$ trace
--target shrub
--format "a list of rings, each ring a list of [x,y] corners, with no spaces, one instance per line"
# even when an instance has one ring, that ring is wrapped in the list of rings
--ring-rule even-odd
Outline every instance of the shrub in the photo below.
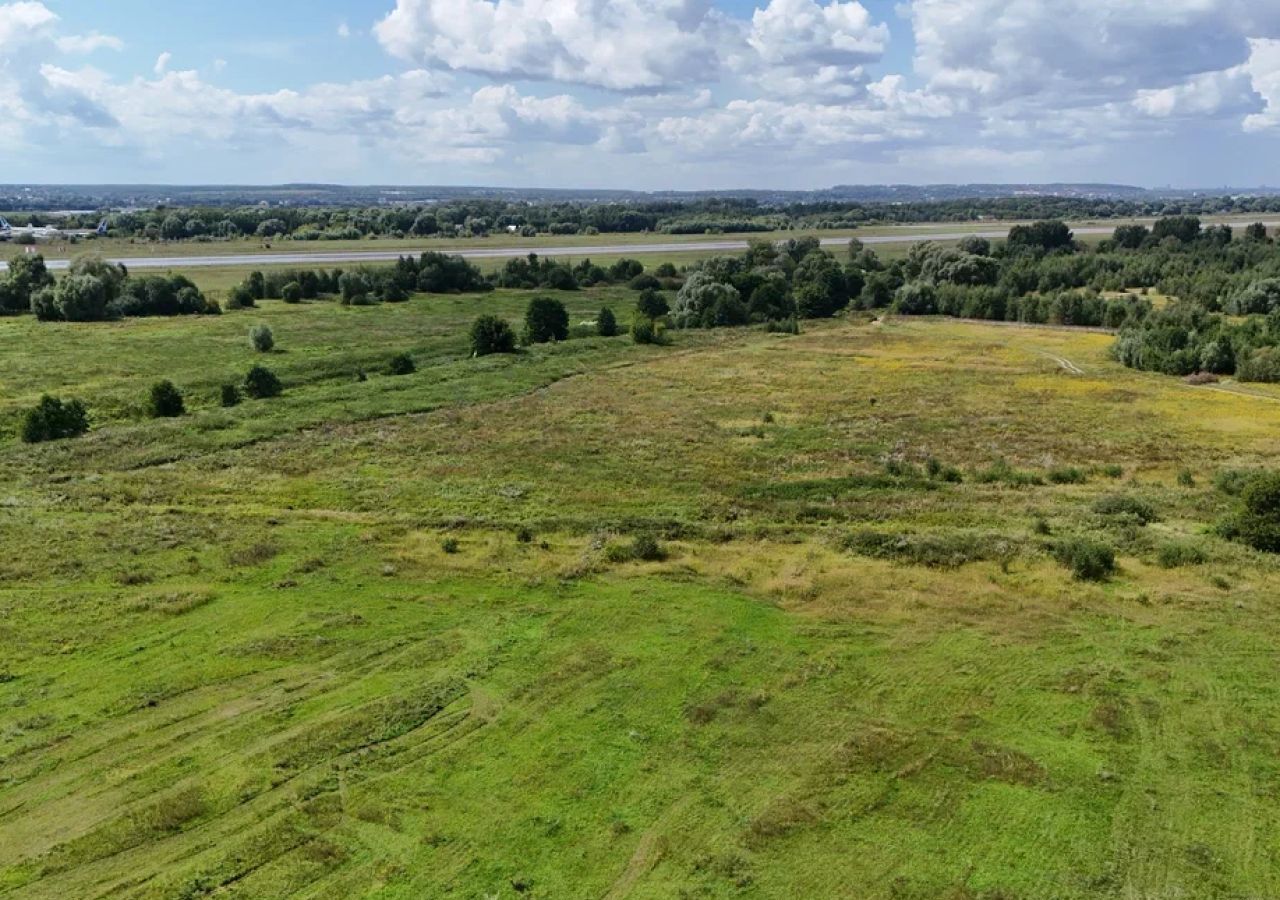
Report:
[[[660,561],[665,559],[667,554],[655,538],[649,535],[640,535],[633,540],[631,551],[633,557],[638,560],[645,561]]]
[[[37,443],[74,437],[87,433],[89,426],[87,411],[82,402],[75,399],[65,402],[45,394],[35,407],[26,411],[21,419],[20,434],[23,443]]]
[[[1280,554],[1280,473],[1266,473],[1253,476],[1241,491],[1241,507],[1222,529],[1225,536],[1261,551]]]
[[[228,383],[221,386],[220,391],[220,402],[222,407],[227,408],[237,406],[241,402],[242,396],[240,389],[237,385]]]
[[[1071,570],[1074,577],[1082,581],[1103,581],[1116,571],[1115,554],[1113,548],[1099,542],[1083,538],[1075,538],[1061,542],[1055,547],[1054,555],[1061,564]]]
[[[458,553],[460,549],[460,543],[456,538],[450,537],[442,540],[441,547],[444,553],[452,555]]]
[[[185,414],[185,407],[183,395],[171,381],[163,380],[153,385],[150,392],[148,407],[148,413],[153,418],[179,417]]]
[[[256,305],[256,301],[251,290],[246,285],[242,284],[234,287],[228,292],[227,309],[236,309],[251,308]]]
[[[1207,555],[1202,548],[1195,544],[1170,542],[1161,545],[1157,552],[1157,560],[1159,565],[1164,568],[1169,569],[1185,566],[1201,565],[1207,561]]]
[[[1158,520],[1156,510],[1147,502],[1139,498],[1126,495],[1107,495],[1098,499],[1093,505],[1094,512],[1102,516],[1133,518],[1142,526]]]
[[[1047,478],[1050,483],[1062,485],[1065,484],[1079,484],[1083,483],[1087,480],[1087,476],[1081,469],[1074,467],[1057,467],[1050,470],[1047,474]]]
[[[555,298],[537,297],[531,300],[526,311],[524,337],[526,343],[533,344],[567,340],[569,327],[569,316],[564,304]]]
[[[265,325],[258,325],[251,328],[250,335],[251,344],[256,351],[264,353],[271,351],[274,346],[274,338],[271,329]]]
[[[401,353],[393,356],[388,366],[388,374],[396,376],[413,374],[416,370],[416,366],[411,356],[407,353]]]
[[[493,354],[515,352],[515,334],[508,322],[498,317],[490,315],[483,315],[476,319],[470,330],[470,346],[473,355],[478,357]]]
[[[848,551],[862,556],[936,568],[955,568],[969,563],[995,559],[1008,560],[1016,551],[1016,544],[998,535],[966,532],[938,534],[897,533],[862,530],[849,535],[844,541],[844,548]]]
[[[279,395],[282,391],[282,385],[278,378],[271,370],[259,365],[254,365],[246,375],[243,390],[244,394],[255,399],[271,398]]]
[[[647,318],[639,317],[633,324],[631,333],[634,343],[639,344],[654,344],[658,343],[657,334],[657,330],[653,321]]]
[[[606,307],[600,310],[597,320],[597,331],[600,336],[607,337],[612,337],[617,335],[619,331],[616,319],[611,309]]]
[[[526,526],[520,526],[517,530],[515,535],[517,542],[524,544],[533,543],[534,535],[531,529]]]
[[[668,314],[670,308],[668,303],[661,293],[653,289],[647,289],[641,292],[637,300],[636,309],[641,316],[650,319],[656,319]]]
[[[281,296],[284,302],[292,304],[300,303],[303,298],[303,293],[301,285],[296,281],[285,284],[281,290]]]

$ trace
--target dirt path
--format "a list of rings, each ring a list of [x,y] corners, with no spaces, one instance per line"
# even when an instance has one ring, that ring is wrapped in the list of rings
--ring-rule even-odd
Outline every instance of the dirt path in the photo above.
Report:
[[[1043,351],[1039,351],[1046,357],[1055,362],[1058,366],[1069,374],[1074,375],[1086,375],[1085,371],[1069,359],[1050,353]]]

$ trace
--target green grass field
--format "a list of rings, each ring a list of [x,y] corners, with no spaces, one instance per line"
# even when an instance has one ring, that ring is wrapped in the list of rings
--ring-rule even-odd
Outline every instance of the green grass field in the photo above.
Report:
[[[1111,363],[1107,334],[948,321],[852,318],[808,325],[798,337],[741,329],[677,334],[666,348],[596,337],[537,347],[513,357],[467,358],[465,328],[482,310],[518,319],[529,294],[505,291],[366,308],[271,303],[217,317],[69,325],[0,319],[0,897],[34,898],[514,898],[1200,898],[1280,896],[1280,567],[1211,533],[1230,503],[1211,483],[1219,469],[1273,466],[1280,451],[1280,395],[1261,386],[1196,388]],[[85,399],[96,427],[78,440],[27,447],[11,437],[18,413],[45,392]],[[1079,534],[1116,547],[1121,569],[1106,583],[1078,583],[1050,554],[1054,541]],[[216,387],[263,361],[285,381],[283,397],[220,409]],[[169,377],[187,393],[189,415],[171,422],[141,417],[147,388]],[[625,322],[634,293],[613,289],[564,294],[575,323],[610,304]],[[1147,526],[1096,505],[1115,494],[1145,500],[1158,516]],[[273,327],[279,352],[255,354],[246,335],[259,322]],[[627,552],[638,535],[656,537],[665,558],[643,562]],[[412,352],[419,371],[399,378],[381,372],[396,351]],[[959,483],[925,476],[927,460],[958,470]]]

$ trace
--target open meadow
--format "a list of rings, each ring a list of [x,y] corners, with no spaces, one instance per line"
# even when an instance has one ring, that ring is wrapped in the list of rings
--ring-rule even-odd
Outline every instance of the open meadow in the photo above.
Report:
[[[1212,528],[1235,502],[1215,486],[1221,472],[1273,465],[1280,451],[1280,394],[1271,385],[1192,385],[1111,361],[1112,335],[1095,331],[851,313],[786,335],[755,327],[679,331],[667,347],[594,336],[470,359],[466,329],[481,311],[517,321],[532,292],[503,289],[367,307],[272,302],[222,315],[72,324],[0,318],[0,800],[0,896],[17,898],[510,897],[1208,898],[1280,896],[1280,569],[1274,559],[1217,537]],[[85,400],[95,427],[76,440],[25,446],[12,437],[19,413],[45,393]],[[1119,569],[1105,581],[1077,581],[1055,551],[1077,537],[1115,547]],[[283,395],[222,409],[217,388],[261,361],[281,376]],[[560,294],[576,324],[608,305],[627,322],[635,292],[596,288]],[[153,421],[141,413],[151,384],[164,377],[187,394],[187,416]],[[248,330],[269,324],[277,349],[255,353]],[[403,351],[418,370],[394,377],[385,366]]]

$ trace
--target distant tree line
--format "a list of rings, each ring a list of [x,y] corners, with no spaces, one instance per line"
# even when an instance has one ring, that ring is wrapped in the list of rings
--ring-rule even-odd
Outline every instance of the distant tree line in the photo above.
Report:
[[[111,236],[152,241],[211,241],[235,239],[313,241],[419,237],[478,237],[502,233],[522,236],[652,232],[672,234],[745,233],[779,230],[851,228],[863,225],[933,222],[973,222],[989,219],[1046,220],[1079,218],[1100,219],[1280,213],[1280,197],[1210,197],[1180,200],[1147,199],[1132,200],[1042,196],[1013,197],[893,203],[881,202],[826,201],[769,205],[752,198],[713,198],[604,202],[522,202],[482,198],[443,202],[359,207],[266,206],[160,208],[116,213],[107,217]],[[97,213],[57,220],[66,228],[94,228],[98,223]],[[8,217],[15,224],[46,224],[47,216],[15,213]]]

